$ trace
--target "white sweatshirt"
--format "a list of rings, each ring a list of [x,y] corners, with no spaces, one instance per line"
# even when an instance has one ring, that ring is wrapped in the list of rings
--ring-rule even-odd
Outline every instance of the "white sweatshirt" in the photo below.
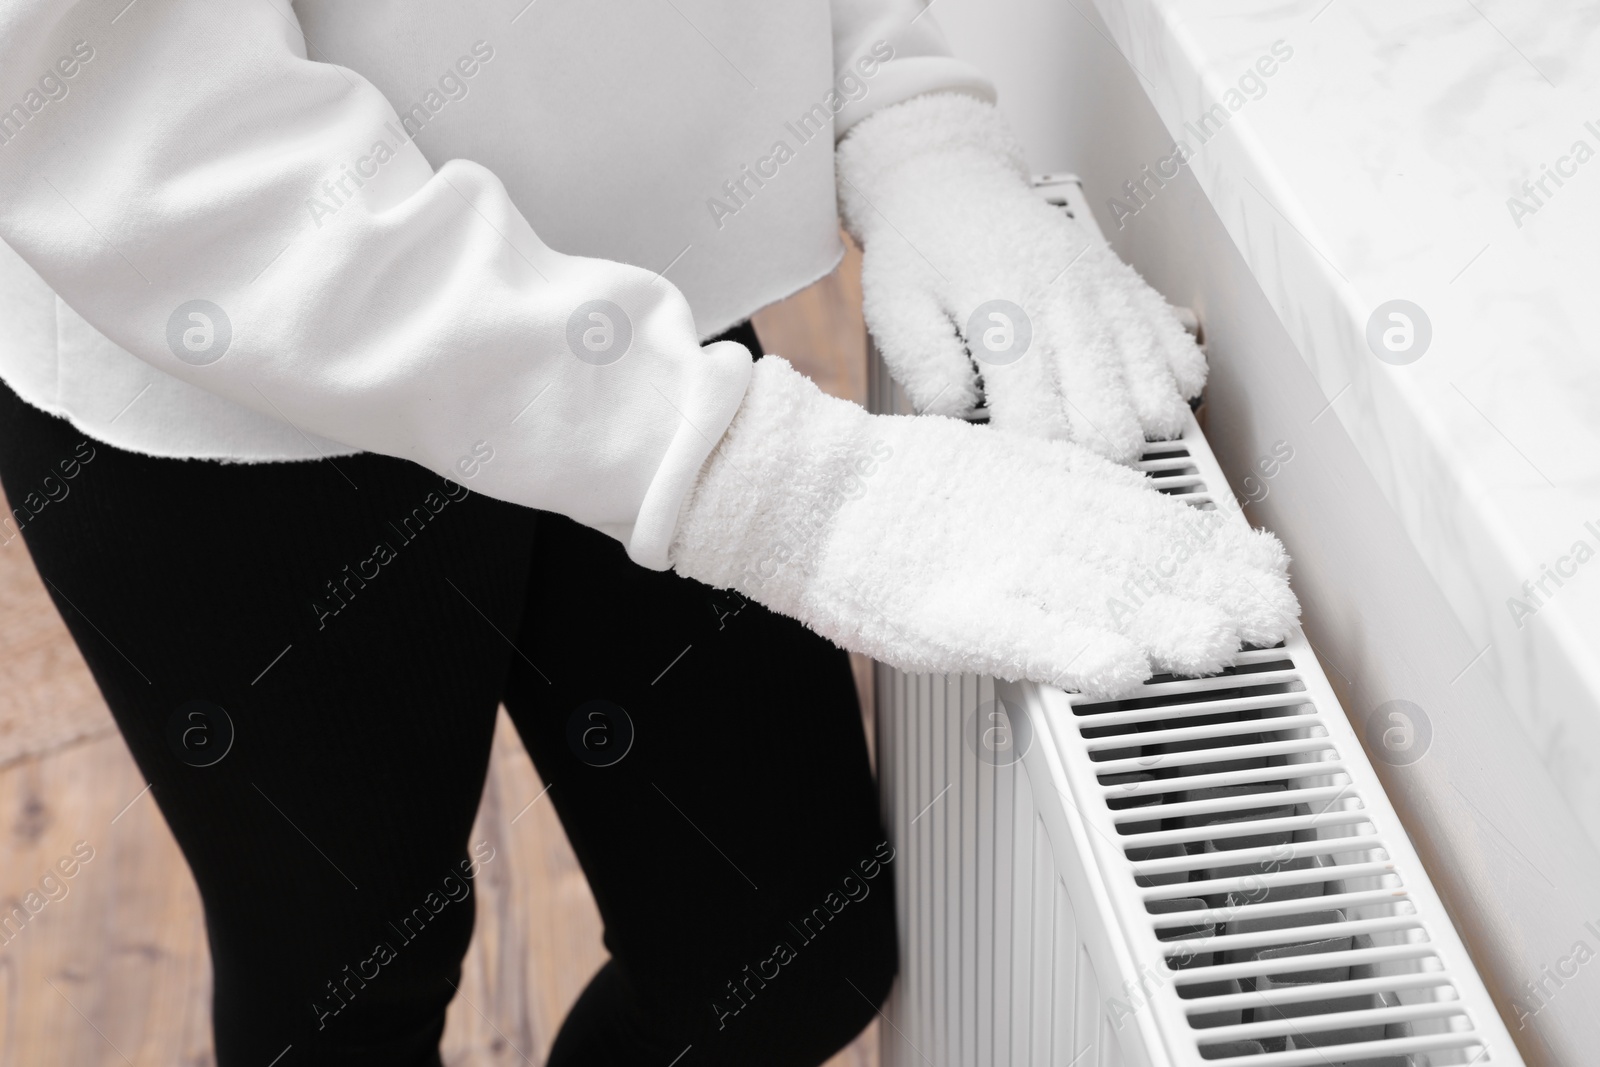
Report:
[[[67,418],[92,438],[135,452],[244,461],[307,459],[367,450],[410,459],[487,495],[568,515],[623,540],[635,562],[662,569],[683,496],[741,401],[751,366],[736,347],[701,349],[697,343],[830,271],[839,258],[832,142],[870,111],[934,90],[993,94],[980,74],[953,59],[919,0],[799,0],[771,5],[722,0],[449,0],[9,0],[0,11],[0,376],[29,403]]]

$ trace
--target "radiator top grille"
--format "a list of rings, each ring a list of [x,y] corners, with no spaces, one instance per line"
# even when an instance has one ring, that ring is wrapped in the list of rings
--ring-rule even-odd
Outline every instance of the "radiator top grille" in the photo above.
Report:
[[[1102,702],[1067,693],[1073,744],[1067,746],[1098,804],[1084,805],[1114,870],[1108,872],[1135,945],[1144,944],[1161,966],[1138,982],[1144,994],[1181,1020],[1183,1060],[1247,1067],[1424,1067],[1495,1062],[1461,994],[1459,978],[1439,952],[1440,922],[1456,948],[1458,942],[1304,637],[1296,633],[1287,646],[1245,649],[1222,674],[1203,678],[1153,676],[1134,697]],[[1138,464],[1159,490],[1206,509],[1216,508],[1214,460],[1197,429],[1180,441],[1150,442]]]

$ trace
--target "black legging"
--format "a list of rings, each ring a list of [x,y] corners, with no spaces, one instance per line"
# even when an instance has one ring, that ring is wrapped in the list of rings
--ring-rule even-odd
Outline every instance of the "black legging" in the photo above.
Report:
[[[220,1067],[305,1065],[432,1065],[474,920],[472,825],[485,779],[497,704],[503,701],[536,765],[596,897],[611,959],[593,978],[559,1032],[549,1063],[624,1065],[677,1065],[821,1063],[868,1023],[895,973],[892,853],[884,842],[847,656],[793,621],[681,577],[633,566],[618,543],[567,520],[474,495],[408,462],[367,454],[325,461],[250,465],[149,458],[95,443],[0,387],[0,476],[22,534],[195,876],[203,901],[215,976],[214,1025]]]

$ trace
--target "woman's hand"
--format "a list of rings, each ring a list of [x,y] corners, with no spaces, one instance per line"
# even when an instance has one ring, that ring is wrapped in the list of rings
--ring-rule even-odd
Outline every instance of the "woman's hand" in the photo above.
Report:
[[[1137,459],[1143,440],[1173,437],[1183,428],[1187,398],[1198,395],[1206,377],[1205,358],[1167,303],[1092,232],[1030,191],[1018,146],[994,106],[959,94],[932,94],[887,108],[854,126],[837,151],[839,192],[845,224],[864,247],[863,288],[867,324],[889,368],[919,411],[966,417],[984,403],[996,428],[1078,443],[1120,463]]]
[[[778,357],[759,360],[742,406],[702,471],[680,515],[670,557],[678,572],[720,588],[732,588],[774,610],[798,619],[836,643],[912,673],[966,672],[1054,684],[1100,696],[1126,694],[1158,669],[1188,674],[1215,672],[1243,643],[1270,644],[1283,639],[1299,608],[1287,584],[1287,556],[1275,538],[1151,490],[1140,475],[1068,442],[1039,440],[939,417],[873,416],[852,403],[829,397]]]

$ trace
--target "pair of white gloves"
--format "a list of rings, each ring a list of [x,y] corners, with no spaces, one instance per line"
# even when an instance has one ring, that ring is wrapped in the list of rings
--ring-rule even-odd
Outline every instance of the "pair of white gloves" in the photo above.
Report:
[[[1019,148],[994,106],[957,94],[933,94],[895,105],[859,123],[838,147],[837,164],[843,218],[862,248],[866,321],[886,362],[920,412],[962,417],[986,406],[989,428],[950,418],[876,416],[823,393],[780,358],[760,360],[744,401],[682,508],[670,558],[678,572],[720,588],[732,588],[850,648],[910,672],[966,672],[1042,682],[1104,696],[1127,694],[1157,670],[1191,674],[1215,671],[1243,644],[1282,640],[1299,610],[1287,582],[1287,557],[1277,539],[1156,492],[1130,467],[1145,440],[1175,437],[1205,379],[1204,357],[1171,308],[1096,237],[1030,191]]]

